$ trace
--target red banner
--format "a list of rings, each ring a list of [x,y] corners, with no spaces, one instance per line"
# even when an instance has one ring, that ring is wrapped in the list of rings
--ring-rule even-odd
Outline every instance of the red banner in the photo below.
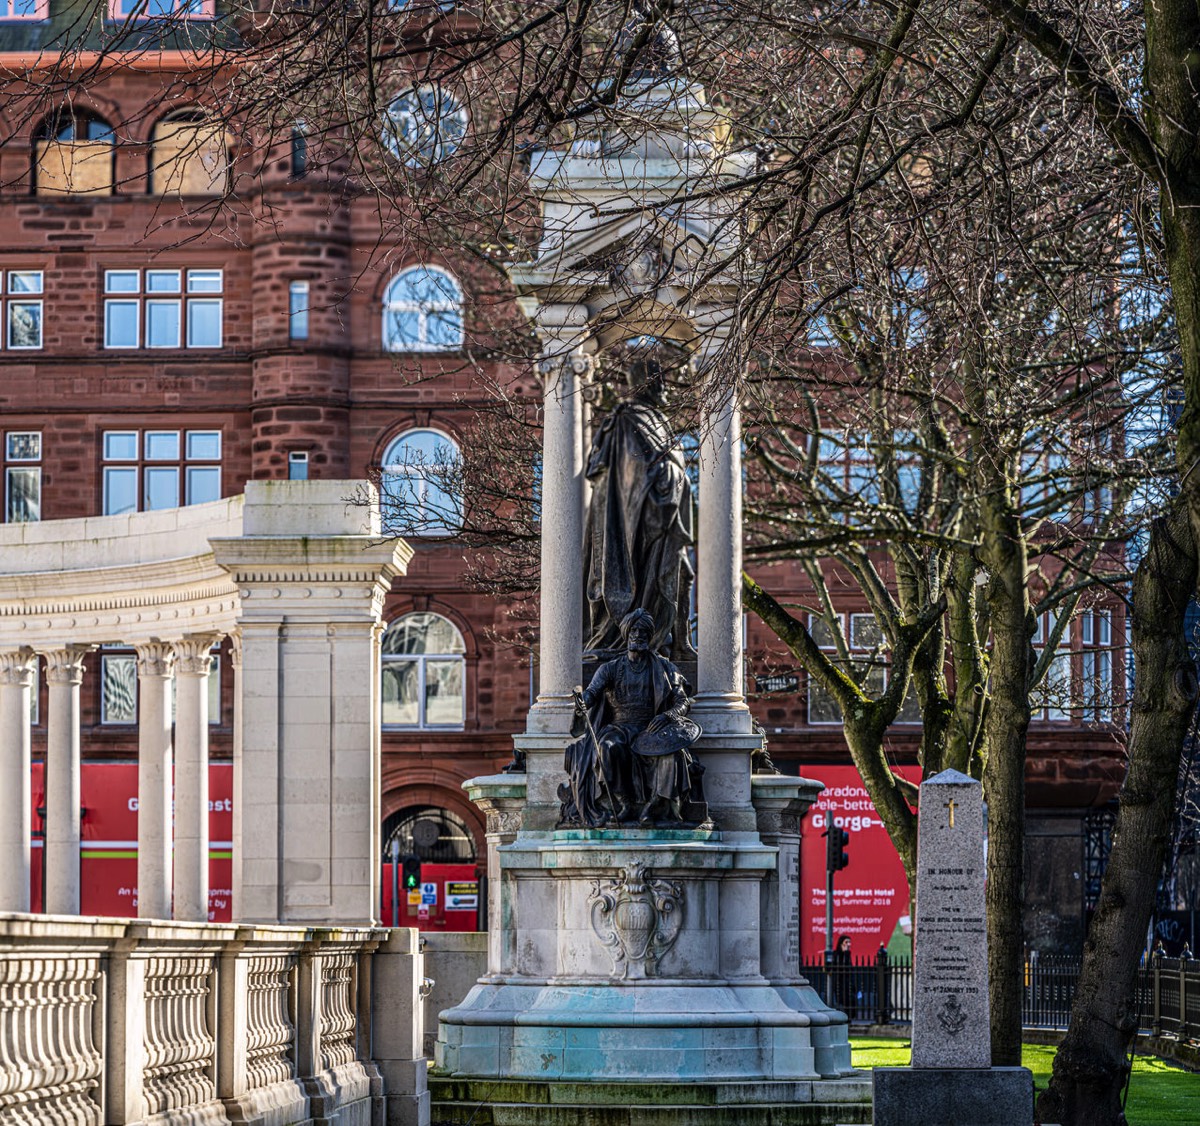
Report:
[[[137,763],[84,763],[81,768],[81,850],[80,854],[81,914],[117,917],[137,917]],[[209,766],[210,891],[209,896],[209,921],[231,922],[232,842],[232,764],[218,763]],[[43,821],[37,810],[45,806],[44,763],[34,762],[32,771],[33,823],[32,910],[42,911],[42,871]]]
[[[803,766],[802,775],[822,781],[826,787],[802,823],[801,866],[801,958],[807,960],[820,958],[826,944],[825,886],[826,882],[826,830],[831,820],[851,835],[846,850],[851,862],[834,876],[834,936],[849,935],[854,956],[874,955],[881,946],[886,946],[909,913],[907,882],[902,864],[854,766]],[[920,767],[900,767],[897,772],[914,783],[920,782]]]

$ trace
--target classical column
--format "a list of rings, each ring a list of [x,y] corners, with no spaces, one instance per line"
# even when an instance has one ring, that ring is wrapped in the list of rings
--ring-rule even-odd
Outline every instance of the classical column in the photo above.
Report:
[[[726,713],[726,730],[750,730],[750,720],[743,689],[742,556],[742,468],[740,414],[736,388],[716,385],[710,391],[714,398],[706,411],[700,437],[697,560],[698,657],[697,676],[698,705],[709,714],[708,722],[701,725],[713,731],[718,723],[715,713]],[[705,349],[710,356],[722,345],[719,337],[708,341]]]
[[[89,647],[68,646],[45,653],[49,691],[47,726],[45,850],[45,909],[48,914],[78,915],[80,908],[81,773],[80,752],[80,689],[83,673],[83,662]]]
[[[174,651],[169,643],[151,642],[137,646],[138,692],[138,915],[144,918],[171,919],[172,906],[172,785],[171,691]]]
[[[194,635],[174,644],[176,683],[175,755],[174,915],[176,920],[207,921],[209,884],[208,681],[214,635]]]
[[[541,560],[539,657],[540,671],[538,699],[530,715],[530,731],[569,731],[572,688],[579,683],[582,669],[583,623],[582,547],[584,511],[583,388],[592,371],[594,361],[575,343],[556,337],[546,343],[541,367],[544,377],[543,400],[543,461],[541,515]],[[585,319],[585,310],[572,308],[563,322]]]
[[[231,892],[234,917],[241,918],[238,914],[242,900],[242,876],[243,820],[242,816],[244,791],[243,784],[243,717],[242,694],[242,640],[239,631],[231,635],[230,658],[233,680],[232,756],[233,760],[232,799],[232,846],[233,854]]]
[[[0,858],[0,911],[26,912],[30,911],[31,763],[30,717],[31,705],[31,690],[35,682],[36,658],[29,649],[0,652]]]

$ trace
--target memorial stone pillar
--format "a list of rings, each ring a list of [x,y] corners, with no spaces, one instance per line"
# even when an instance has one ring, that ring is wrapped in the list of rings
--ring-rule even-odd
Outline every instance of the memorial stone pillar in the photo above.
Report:
[[[174,856],[175,919],[189,921],[208,921],[209,887],[208,684],[214,635],[195,635],[175,642],[176,698],[175,826]]]
[[[150,642],[137,646],[138,696],[138,816],[137,820],[138,854],[137,912],[141,918],[170,919],[172,908],[172,786],[171,690],[174,653],[170,643]]]
[[[90,648],[70,645],[45,653],[49,701],[47,723],[45,851],[45,909],[48,914],[78,915],[80,910],[81,774],[80,745],[80,687],[83,675],[83,661]]]
[[[31,744],[30,731],[31,693],[36,677],[36,658],[30,650],[22,649],[0,653],[0,854],[4,859],[0,866],[0,911],[26,912],[30,910],[31,851]]]

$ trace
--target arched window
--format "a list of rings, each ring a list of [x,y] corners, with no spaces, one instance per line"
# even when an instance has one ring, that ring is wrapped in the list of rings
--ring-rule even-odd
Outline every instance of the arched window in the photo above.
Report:
[[[46,119],[34,133],[34,178],[36,195],[57,196],[76,194],[97,195],[112,195],[115,178],[115,139],[112,127],[100,117],[79,111],[64,110]]]
[[[399,93],[384,110],[381,137],[385,149],[410,167],[428,168],[453,154],[459,146],[465,134],[468,120],[466,111],[451,94],[436,85],[425,85]]]
[[[401,272],[388,285],[383,298],[383,348],[393,352],[442,351],[460,349],[463,343],[463,301],[461,288],[450,274],[435,267],[420,265]]]
[[[462,728],[465,717],[465,645],[461,634],[449,620],[430,611],[405,615],[391,623],[382,637],[382,723],[387,727],[431,729]]]
[[[388,447],[381,466],[381,502],[383,526],[388,533],[398,535],[447,535],[461,528],[463,507],[460,480],[460,456],[458,448],[451,439],[434,430],[419,429],[405,432]]]
[[[157,194],[203,195],[222,194],[227,190],[229,163],[225,132],[221,123],[210,118],[201,110],[192,109],[171,113],[156,123],[153,129],[150,162],[151,191]]]
[[[473,834],[464,820],[451,811],[431,806],[419,806],[399,810],[386,819],[382,828],[384,863],[391,861],[391,841],[397,839],[400,855],[417,855],[424,863],[475,863],[476,849]]]

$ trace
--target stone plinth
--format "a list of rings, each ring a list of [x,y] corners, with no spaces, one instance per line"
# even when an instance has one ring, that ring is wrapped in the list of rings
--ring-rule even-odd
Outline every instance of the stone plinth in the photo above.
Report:
[[[798,868],[790,862],[779,870],[780,847],[789,848],[801,813],[819,790],[819,784],[792,777],[758,789],[768,842],[755,829],[549,829],[522,827],[494,848],[500,878],[491,882],[506,941],[492,945],[487,972],[458,1005],[441,1013],[436,1057],[439,1069],[451,1076],[563,1081],[726,1082],[811,1082],[850,1075],[846,1017],[826,1006],[792,965],[764,956],[764,940],[775,946],[793,924]],[[474,800],[488,809],[503,801],[509,818],[517,818],[517,776],[506,775],[466,783]],[[747,799],[744,809],[752,826],[757,812]]]
[[[873,1122],[889,1126],[1019,1126],[1033,1122],[1034,1094],[1031,1071],[1018,1067],[939,1069],[875,1068],[873,1075]]]

